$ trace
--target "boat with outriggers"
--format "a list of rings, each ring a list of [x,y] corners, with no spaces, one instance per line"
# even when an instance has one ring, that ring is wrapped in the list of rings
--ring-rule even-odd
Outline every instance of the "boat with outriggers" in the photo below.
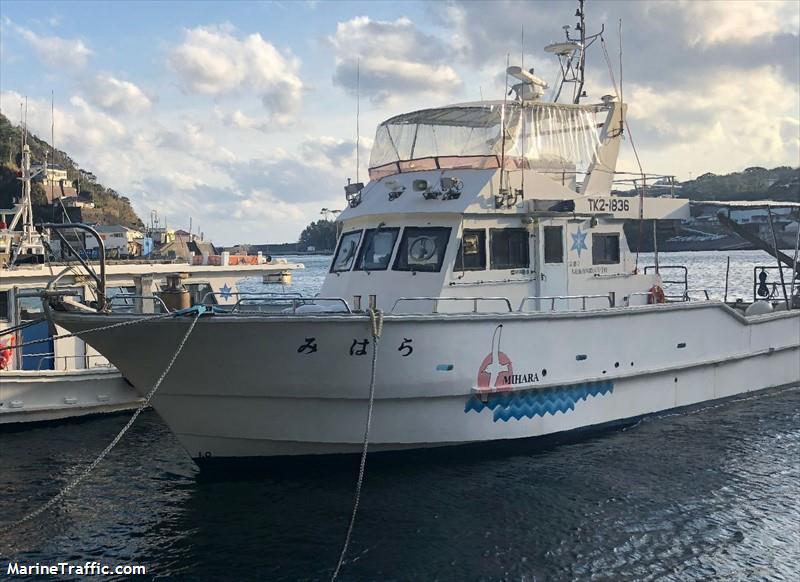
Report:
[[[34,227],[30,193],[32,177],[29,146],[23,145],[21,174],[22,192],[18,205],[3,214],[0,236],[0,324],[0,427],[24,427],[37,422],[62,420],[134,409],[141,405],[142,398],[130,381],[101,354],[81,338],[73,337],[55,341],[67,331],[46,320],[39,295],[49,286],[57,285],[64,302],[112,305],[114,311],[156,315],[199,303],[224,307],[234,305],[242,293],[238,286],[246,278],[256,277],[262,280],[286,280],[287,274],[303,265],[262,256],[212,255],[190,257],[190,262],[121,261],[106,265],[102,237],[89,226],[68,224],[49,225],[53,240],[45,229]],[[84,254],[72,246],[77,237],[68,240],[62,232],[87,231],[97,237],[101,263],[90,264]],[[71,250],[71,262],[51,260],[57,236],[62,251]],[[146,346],[133,344],[128,347],[134,354]]]
[[[548,84],[520,67],[509,67],[514,98],[435,107],[395,116],[378,125],[370,160],[370,183],[346,185],[347,207],[337,219],[342,234],[319,297],[253,297],[229,311],[198,306],[163,319],[67,303],[54,293],[44,301],[49,318],[60,327],[79,334],[126,375],[154,407],[198,464],[317,455],[381,452],[538,438],[632,422],[646,415],[800,383],[800,321],[797,249],[793,260],[775,250],[781,283],[750,301],[719,301],[685,283],[677,292],[668,288],[668,265],[644,265],[628,245],[622,222],[689,218],[689,200],[648,196],[646,186],[625,196],[611,193],[632,176],[615,171],[626,127],[626,106],[617,94],[584,104],[584,53],[592,41],[582,25],[579,36],[546,47],[560,60],[563,75],[551,101],[542,100]],[[636,173],[640,185],[661,178]]]

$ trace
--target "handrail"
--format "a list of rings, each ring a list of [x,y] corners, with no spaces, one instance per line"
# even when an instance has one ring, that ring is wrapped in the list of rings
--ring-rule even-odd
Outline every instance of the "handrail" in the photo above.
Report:
[[[259,298],[247,297],[237,300],[229,313],[241,312],[240,308],[242,302],[255,299],[267,302],[287,302],[291,301],[292,305],[292,315],[296,314],[298,306],[311,305],[318,301],[328,301],[343,304],[345,311],[349,314],[353,313],[347,303],[343,298],[337,297],[325,298],[327,297],[305,297],[301,296],[297,297],[283,296],[285,297],[267,297]]]
[[[159,303],[162,308],[164,313],[168,313],[169,309],[164,302],[159,296],[155,295],[143,295],[133,294],[122,293],[113,295],[108,301],[109,307],[113,310],[113,301],[119,298],[128,299],[133,299],[152,300]]]
[[[703,288],[693,289],[687,289],[681,294],[676,295],[674,294],[665,294],[664,296],[666,300],[675,299],[671,302],[684,302],[693,301],[689,294],[693,292],[702,292],[705,296],[705,300],[710,301],[711,299],[708,289]],[[652,291],[644,291],[642,292],[632,292],[627,295],[627,306],[631,306],[630,298],[640,296],[646,296],[648,297],[652,295]]]
[[[711,300],[710,295],[707,289],[703,288],[698,288],[696,289],[686,289],[685,294],[684,292],[685,301],[691,300],[689,294],[693,292],[702,292],[705,296],[705,300]]]
[[[587,294],[585,295],[575,295],[553,296],[533,296],[524,298],[520,305],[519,311],[522,312],[527,301],[532,301],[551,300],[551,306],[550,311],[555,311],[555,300],[568,300],[578,299],[582,300],[582,311],[586,311],[586,299],[597,299],[602,298],[607,300],[609,308],[613,307],[613,300],[610,294]]]
[[[265,296],[294,297],[301,298],[302,294],[295,292],[229,292],[225,293],[217,291],[206,292],[201,301],[201,304],[206,304],[207,299],[210,297],[222,296],[233,297],[249,296],[250,297]]]
[[[477,313],[478,301],[500,301],[505,302],[508,312],[513,312],[510,302],[507,297],[401,297],[396,300],[390,312],[393,314],[399,304],[403,302],[426,301],[433,301],[434,303],[432,314],[438,313],[438,309],[439,301],[473,301],[473,313]]]
[[[644,275],[653,270],[660,276],[662,271],[677,270],[682,272],[683,276],[681,279],[673,280],[661,279],[662,284],[668,285],[669,284],[682,285],[685,294],[688,290],[688,267],[681,265],[649,265],[644,267]]]
[[[102,354],[63,355],[56,355],[52,352],[48,353],[32,354],[23,354],[23,357],[41,356],[39,363],[37,367],[37,372],[40,371],[43,364],[46,360],[56,360],[62,357],[65,361],[65,370],[66,368],[66,360],[71,358],[76,359],[81,358],[85,360],[85,369],[90,369],[89,364],[92,358],[101,358],[105,359]],[[109,364],[94,367],[112,367],[112,364],[108,363]],[[81,368],[71,368],[75,370],[81,370]]]
[[[106,303],[106,276],[105,253],[105,247],[103,239],[95,229],[85,224],[79,223],[46,223],[41,225],[44,228],[50,228],[59,238],[62,243],[72,252],[89,275],[95,280],[97,287],[98,310],[104,310]],[[88,264],[72,246],[59,230],[67,228],[84,230],[95,238],[98,244],[100,271],[99,277],[95,272],[93,268]]]

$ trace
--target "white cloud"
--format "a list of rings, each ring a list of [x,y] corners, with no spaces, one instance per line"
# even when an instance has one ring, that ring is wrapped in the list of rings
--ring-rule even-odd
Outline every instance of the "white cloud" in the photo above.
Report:
[[[121,80],[109,75],[99,74],[88,84],[88,96],[92,103],[109,112],[116,113],[134,113],[144,111],[151,107],[152,101],[137,85],[129,81]]]
[[[31,30],[11,23],[14,29],[35,51],[42,61],[52,68],[68,67],[73,68],[81,68],[85,66],[92,52],[82,39],[68,39],[56,36],[42,36],[35,33]]]
[[[125,126],[110,116],[95,109],[80,96],[72,96],[69,101],[69,107],[59,106],[55,107],[53,112],[56,146],[73,156],[82,157],[98,150],[105,149],[126,137],[127,133]],[[28,126],[32,132],[49,141],[51,130],[51,106],[49,100],[28,98]],[[15,91],[3,91],[0,95],[3,111],[17,111],[20,103],[24,103],[26,98]]]
[[[168,64],[181,80],[183,86],[191,92],[213,96],[254,93],[259,97],[266,110],[276,119],[283,123],[298,109],[304,88],[303,83],[298,74],[299,62],[290,55],[284,55],[273,45],[256,33],[239,38],[231,27],[198,27],[186,30],[183,42],[171,50],[168,59]]]
[[[328,43],[335,49],[336,65],[333,82],[352,93],[356,91],[358,67],[360,67],[359,90],[377,103],[393,101],[396,97],[412,95],[440,96],[452,94],[461,88],[461,79],[454,69],[447,63],[450,52],[447,46],[435,37],[422,33],[412,21],[404,17],[391,21],[372,20],[368,17],[362,16],[338,23],[335,35],[328,37]]]
[[[304,212],[295,204],[277,199],[265,191],[253,191],[247,196],[237,200],[232,213],[232,217],[240,221],[257,222],[263,223],[263,221],[273,222],[284,221],[300,222],[304,220]]]
[[[237,109],[229,113],[225,113],[219,107],[215,107],[215,112],[217,116],[222,122],[226,126],[237,129],[241,129],[256,130],[265,133],[269,133],[285,127],[286,123],[281,123],[281,120],[269,119],[259,119],[250,116]]]
[[[207,184],[196,176],[176,171],[170,171],[165,174],[165,179],[171,186],[180,190],[194,190]]]
[[[685,38],[693,45],[708,46],[718,44],[748,44],[764,38],[771,38],[782,33],[796,33],[800,25],[800,6],[797,2],[753,1],[730,0],[724,1],[702,2],[682,0],[677,7],[662,3],[655,3],[649,6],[656,16],[664,10],[677,11],[681,14],[682,25],[677,28],[683,32]]]
[[[635,139],[641,150],[649,150],[642,156],[652,170],[661,169],[684,177],[690,172],[730,172],[754,165],[771,167],[781,165],[797,166],[800,155],[800,88],[786,86],[780,73],[775,67],[765,66],[748,72],[746,81],[734,71],[722,70],[692,78],[692,91],[676,88],[667,91],[646,85],[631,85],[629,115]]]

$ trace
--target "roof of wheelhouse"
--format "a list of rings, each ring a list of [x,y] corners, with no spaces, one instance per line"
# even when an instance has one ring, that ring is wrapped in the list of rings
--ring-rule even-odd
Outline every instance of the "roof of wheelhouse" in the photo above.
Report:
[[[611,104],[591,105],[570,105],[540,102],[524,102],[483,101],[419,110],[395,116],[381,123],[377,129],[369,161],[370,178],[374,180],[404,172],[441,169],[483,169],[504,167],[514,169],[558,166],[559,171],[585,172],[594,159],[601,144],[600,137]]]

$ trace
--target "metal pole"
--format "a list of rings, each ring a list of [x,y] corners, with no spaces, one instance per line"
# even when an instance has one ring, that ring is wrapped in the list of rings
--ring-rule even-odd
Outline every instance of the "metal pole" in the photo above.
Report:
[[[798,254],[800,254],[800,216],[798,216],[797,225],[798,225],[798,229],[796,237],[796,242],[794,252],[792,270],[792,278],[790,288],[792,300],[792,307],[794,307],[795,286],[795,282],[800,274],[797,264],[798,258]],[[797,285],[800,285],[799,281]]]
[[[508,88],[508,71],[510,60],[510,55],[508,53],[507,58],[505,78],[504,98],[502,107],[501,120],[501,129],[502,133],[501,148],[501,155],[499,185],[499,194],[502,195],[503,187],[503,173],[505,169],[505,154],[506,132],[506,112]],[[509,185],[506,183],[506,189]]]
[[[59,238],[75,256],[90,276],[94,279],[97,284],[98,290],[98,300],[99,310],[105,309],[106,291],[105,245],[98,232],[93,228],[81,223],[66,224],[48,223],[40,225],[44,228],[49,228],[55,232]],[[87,264],[67,241],[59,231],[68,228],[75,228],[83,230],[90,233],[96,240],[98,244],[100,271],[99,277],[95,274],[93,269]]]
[[[657,274],[660,274],[659,265],[659,259],[657,237],[657,221],[653,219],[652,223],[653,241],[654,249],[654,253],[655,269]]]
[[[782,264],[780,260],[776,258],[784,297],[785,303],[787,310],[790,308],[789,300],[787,294],[784,277]],[[771,212],[771,207],[768,205],[767,207],[770,227],[773,241],[773,246],[777,255],[778,247],[774,226],[773,216]]]
[[[727,303],[728,292],[729,284],[730,262],[730,256],[728,256],[727,259],[726,272],[725,285],[724,302]]]

